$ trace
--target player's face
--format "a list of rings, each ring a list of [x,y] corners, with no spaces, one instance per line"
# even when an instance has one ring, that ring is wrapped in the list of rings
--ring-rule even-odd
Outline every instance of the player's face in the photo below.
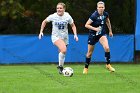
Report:
[[[104,12],[105,8],[104,4],[98,4],[97,9],[99,14],[102,14]]]
[[[61,16],[63,15],[65,10],[63,6],[61,5],[57,5],[56,9],[57,7],[56,11],[57,9],[57,13],[60,17]]]

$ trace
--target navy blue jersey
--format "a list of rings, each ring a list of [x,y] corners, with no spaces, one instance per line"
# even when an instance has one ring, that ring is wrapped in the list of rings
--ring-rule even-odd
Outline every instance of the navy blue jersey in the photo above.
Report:
[[[109,14],[108,13],[104,11],[103,14],[104,15],[98,15],[100,14],[96,11],[90,16],[89,20],[90,19],[93,21],[91,25],[94,27],[100,27],[101,29],[101,31],[97,31],[99,32],[92,30],[88,30],[95,35],[97,35],[102,34],[102,35],[106,34],[105,27],[106,29],[106,20],[109,16]]]

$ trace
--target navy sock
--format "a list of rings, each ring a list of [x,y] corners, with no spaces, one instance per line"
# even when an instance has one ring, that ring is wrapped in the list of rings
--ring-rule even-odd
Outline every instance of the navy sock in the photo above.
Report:
[[[90,64],[91,58],[87,58],[86,56],[85,68],[88,68],[89,64]]]
[[[105,57],[107,66],[109,63],[110,65],[110,52],[105,52]]]

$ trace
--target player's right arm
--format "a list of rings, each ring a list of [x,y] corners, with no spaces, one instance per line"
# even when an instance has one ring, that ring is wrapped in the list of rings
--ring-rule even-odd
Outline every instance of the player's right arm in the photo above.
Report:
[[[89,18],[85,25],[85,27],[91,30],[98,31],[100,31],[100,28],[98,27],[94,27],[91,25],[93,21]]]
[[[47,23],[52,21],[53,19],[53,15],[52,14],[50,15],[44,20],[43,21],[41,25],[40,34],[39,35],[39,39],[41,39],[43,35],[43,31]]]
[[[47,22],[46,20],[46,19],[42,21],[44,22],[42,22],[40,31],[39,35],[39,39],[41,39],[43,35],[43,31],[45,27]]]

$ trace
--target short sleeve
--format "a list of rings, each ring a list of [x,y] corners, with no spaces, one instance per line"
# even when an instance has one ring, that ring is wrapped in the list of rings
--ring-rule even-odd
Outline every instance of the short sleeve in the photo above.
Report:
[[[69,18],[68,23],[71,24],[75,21],[73,19],[68,13]]]
[[[53,15],[52,14],[48,16],[45,20],[45,21],[50,22],[53,20]]]
[[[94,13],[88,18],[91,19],[93,21],[95,21],[96,17]]]
[[[108,12],[105,12],[106,18],[109,18],[109,16]]]

